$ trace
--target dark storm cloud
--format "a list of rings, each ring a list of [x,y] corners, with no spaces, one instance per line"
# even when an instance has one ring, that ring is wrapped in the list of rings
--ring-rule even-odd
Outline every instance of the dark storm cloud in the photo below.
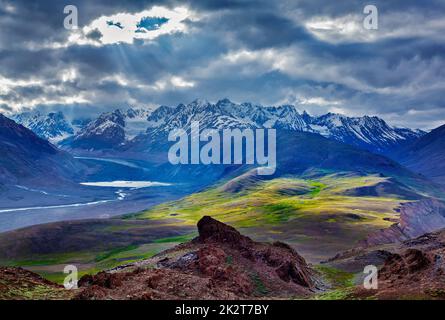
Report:
[[[8,113],[12,111],[14,110],[11,107],[6,104],[0,104],[0,112]]]
[[[199,97],[215,100],[226,96],[238,102],[247,101],[266,104],[285,103],[296,103],[299,109],[306,109],[315,113],[338,111],[350,114],[376,114],[399,125],[428,128],[440,121],[445,121],[443,95],[445,87],[445,27],[440,18],[445,9],[444,1],[373,1],[380,11],[379,28],[374,39],[360,29],[347,33],[318,34],[310,29],[310,23],[319,19],[323,21],[345,21],[363,16],[362,11],[368,1],[234,1],[140,1],[104,0],[96,1],[78,0],[68,2],[79,8],[79,23],[81,28],[98,18],[124,12],[137,13],[157,5],[172,9],[179,6],[187,6],[198,18],[185,21],[188,31],[162,35],[152,41],[136,40],[131,44],[100,44],[103,34],[97,28],[84,35],[96,45],[81,45],[67,42],[72,32],[63,28],[65,1],[14,1],[0,1],[0,108],[4,112],[26,107],[77,109],[85,113],[130,105],[144,106],[187,102]]]

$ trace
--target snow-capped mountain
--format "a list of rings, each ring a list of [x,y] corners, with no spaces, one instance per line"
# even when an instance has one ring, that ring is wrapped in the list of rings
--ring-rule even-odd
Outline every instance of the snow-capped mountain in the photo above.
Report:
[[[130,108],[123,112],[125,124],[124,128],[126,139],[128,140],[133,138],[139,134],[145,132],[148,126],[148,118],[151,112],[151,111],[143,109],[136,109]]]
[[[142,109],[134,109],[130,108],[124,111],[117,109],[115,111],[101,114],[96,120],[91,121],[84,127],[71,139],[63,143],[63,145],[68,145],[72,147],[90,149],[94,149],[113,148],[121,145],[147,130],[149,123],[147,119],[150,114],[150,111]]]
[[[112,112],[101,114],[97,119],[90,122],[77,134],[73,138],[70,142],[71,147],[91,149],[111,148],[122,144],[125,140],[125,116],[119,109]]]
[[[301,131],[308,131],[309,129],[305,122],[294,106],[289,105],[266,107],[249,103],[243,103],[239,105],[232,103],[229,99],[224,99],[219,101],[216,105],[222,109],[224,113],[234,118],[240,118],[244,121],[253,124],[254,127],[271,128]]]
[[[40,137],[50,141],[50,142],[55,143],[64,139],[74,134],[75,131],[73,127],[65,118],[62,112],[52,112],[45,115],[38,112],[26,112],[17,115],[13,117],[13,120],[31,130]]]
[[[390,148],[412,141],[426,133],[419,130],[413,130],[405,128],[396,128],[389,125],[383,120],[375,116],[349,117],[343,115],[330,113],[320,116],[310,116],[305,110],[301,115],[293,105],[273,106],[264,106],[248,103],[236,104],[227,99],[220,100],[216,104],[212,104],[207,101],[198,99],[187,105],[181,104],[175,108],[163,106],[153,112],[149,117],[150,125],[147,132],[153,140],[159,135],[166,135],[170,131],[176,128],[189,128],[192,121],[199,121],[201,128],[214,128],[218,129],[229,128],[272,128],[303,132],[317,133],[325,137],[376,152],[383,153]]]
[[[237,128],[241,129],[248,128],[254,128],[258,126],[255,123],[241,114],[237,114],[231,111],[231,105],[224,105],[218,102],[217,104],[212,104],[205,100],[198,99],[186,105],[182,104],[178,105],[176,108],[168,110],[161,110],[161,113],[165,113],[166,116],[162,119],[158,113],[159,109],[153,112],[151,118],[157,119],[157,126],[152,125],[149,129],[153,131],[153,135],[162,134],[166,134],[176,128],[188,129],[190,126],[192,121],[199,121],[202,128],[213,128],[217,129],[232,128]]]
[[[330,138],[376,152],[384,152],[390,148],[417,138],[424,133],[417,130],[415,131],[404,128],[395,128],[389,125],[383,120],[375,116],[349,117],[338,114],[329,113],[318,117],[310,117],[307,113],[304,117],[312,130],[328,138]]]
[[[51,112],[47,114],[43,114],[39,112],[26,112],[18,114],[12,117],[13,120],[31,130],[39,136],[57,145],[68,138],[75,138],[77,140],[89,135],[97,136],[110,134],[110,131],[105,129],[109,126],[118,125],[124,127],[125,140],[129,140],[141,133],[145,132],[148,126],[147,119],[151,112],[143,109],[136,109],[130,108],[124,111],[119,110],[119,114],[115,112],[102,114],[96,120],[86,119],[74,119],[70,121],[64,116],[63,112]],[[110,123],[105,123],[104,119],[108,120]]]
[[[227,99],[220,100],[215,105],[205,100],[198,99],[187,105],[181,104],[174,108],[163,106],[153,112],[149,118],[150,122],[150,126],[148,130],[154,136],[161,134],[166,134],[176,128],[181,128],[188,129],[193,121],[199,121],[201,128],[212,128],[219,129],[236,128],[240,129],[251,128],[270,128],[283,129],[297,131],[310,131],[310,127],[305,122],[294,106],[289,105],[274,107],[265,107],[248,103],[236,104]]]
[[[156,141],[167,135],[172,130],[176,128],[189,128],[192,121],[199,121],[201,128],[214,128],[218,129],[233,128],[243,129],[248,128],[271,128],[294,131],[317,133],[325,137],[363,148],[375,152],[384,153],[393,148],[409,143],[426,133],[419,130],[392,127],[383,120],[375,116],[351,117],[343,115],[330,113],[319,116],[311,116],[306,111],[299,113],[296,107],[291,105],[273,106],[262,106],[246,102],[238,104],[225,99],[212,103],[202,99],[198,99],[188,104],[180,104],[175,107],[161,106],[152,112],[144,109],[117,109],[112,112],[102,114],[96,119],[86,123],[68,123],[60,112],[51,114],[31,117],[25,114],[17,115],[15,119],[29,128],[39,135],[53,141],[58,141],[62,138],[73,136],[62,143],[65,146],[88,149],[107,148],[113,148],[124,145],[130,146],[134,143],[143,144],[147,141]]]

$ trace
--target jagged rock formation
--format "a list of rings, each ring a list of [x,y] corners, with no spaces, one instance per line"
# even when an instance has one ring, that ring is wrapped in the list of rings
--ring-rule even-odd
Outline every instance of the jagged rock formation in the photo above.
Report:
[[[230,226],[220,222],[208,216],[204,216],[197,224],[199,236],[195,241],[201,243],[222,243],[227,244],[233,246],[242,247],[247,246],[252,244],[252,240],[249,238],[240,234],[236,229]]]
[[[270,297],[308,296],[318,287],[316,274],[299,254],[288,245],[278,242],[271,244],[254,242],[249,238],[240,234],[237,230],[206,215],[198,223],[199,236],[187,243],[181,244],[150,259],[124,266],[92,276],[83,276],[78,283],[82,288],[76,299],[175,299],[179,298],[196,299],[229,299]]]

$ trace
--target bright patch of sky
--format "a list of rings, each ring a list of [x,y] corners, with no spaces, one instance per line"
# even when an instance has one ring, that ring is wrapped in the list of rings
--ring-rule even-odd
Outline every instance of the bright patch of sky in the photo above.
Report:
[[[109,16],[101,16],[71,35],[69,39],[69,43],[83,45],[87,44],[96,45],[104,45],[118,43],[133,43],[135,39],[146,40],[152,40],[162,35],[187,32],[186,19],[194,19],[195,15],[188,9],[184,7],[179,7],[172,9],[164,8],[166,7],[154,6],[150,10],[146,10],[136,13],[119,13]]]

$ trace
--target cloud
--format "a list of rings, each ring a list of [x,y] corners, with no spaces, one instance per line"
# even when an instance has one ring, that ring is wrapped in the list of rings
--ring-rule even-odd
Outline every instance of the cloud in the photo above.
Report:
[[[348,42],[354,43],[361,42],[371,42],[394,38],[398,38],[427,37],[441,41],[445,40],[445,22],[442,16],[433,16],[426,20],[419,11],[411,12],[405,12],[401,13],[397,12],[382,14],[377,30],[369,30],[363,27],[363,22],[365,15],[356,14],[348,14],[340,17],[320,16],[313,17],[304,23],[307,30],[321,40],[336,44]],[[425,20],[420,29],[417,23],[421,20]]]
[[[164,104],[172,105],[193,100],[198,97],[214,101],[226,96],[238,102],[249,101],[268,105],[291,103],[316,114],[332,111],[341,111],[351,115],[378,115],[397,125],[427,128],[445,121],[443,95],[445,80],[445,50],[443,13],[445,9],[443,1],[428,0],[421,3],[413,0],[373,1],[379,10],[379,30],[366,30],[362,28],[363,10],[368,1],[334,1],[310,0],[269,1],[231,0],[212,1],[146,0],[76,0],[70,1],[79,8],[79,29],[73,32],[63,28],[64,3],[47,0],[0,1],[0,103],[4,111],[17,111],[24,108],[59,109],[85,115],[122,106],[152,106]]]
[[[173,86],[181,88],[192,88],[196,85],[195,84],[194,82],[185,80],[180,77],[172,76],[174,77],[171,77],[170,81]]]

